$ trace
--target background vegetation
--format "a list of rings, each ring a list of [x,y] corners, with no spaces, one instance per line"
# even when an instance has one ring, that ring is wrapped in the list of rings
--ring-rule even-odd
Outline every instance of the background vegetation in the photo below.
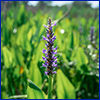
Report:
[[[39,99],[47,97],[48,89],[48,77],[44,73],[45,69],[41,68],[42,64],[42,51],[45,46],[45,42],[42,40],[42,36],[46,34],[46,31],[43,24],[47,24],[48,17],[51,17],[53,21],[58,19],[62,17],[64,13],[66,13],[68,9],[71,5],[64,5],[60,7],[56,6],[52,7],[50,2],[39,2],[35,7],[27,5],[27,2],[17,1],[11,1],[7,2],[2,1],[1,4],[1,61],[1,99],[14,98],[24,98],[35,99],[39,98]],[[57,73],[54,77],[54,87],[52,93],[54,99],[76,99],[74,98],[81,99],[94,99],[92,98],[99,99],[99,8],[91,9],[91,5],[86,2],[77,2],[73,2],[71,12],[70,10],[69,16],[60,21],[54,29],[53,29],[57,38],[54,44],[58,46],[58,64]],[[28,87],[28,79],[35,83],[38,87],[42,89],[44,95],[37,91]],[[95,30],[92,35],[90,31],[92,26]],[[19,97],[14,96],[19,94]]]

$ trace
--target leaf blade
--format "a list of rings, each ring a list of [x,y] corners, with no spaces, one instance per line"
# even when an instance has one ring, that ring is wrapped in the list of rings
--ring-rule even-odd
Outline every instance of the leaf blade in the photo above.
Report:
[[[61,70],[59,69],[57,72],[57,93],[58,99],[75,99],[75,91],[74,87],[70,82],[67,77],[63,74]]]

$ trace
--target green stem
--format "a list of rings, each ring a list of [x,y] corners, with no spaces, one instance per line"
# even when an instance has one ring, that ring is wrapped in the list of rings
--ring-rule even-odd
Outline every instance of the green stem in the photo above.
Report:
[[[49,75],[49,79],[48,92],[48,99],[52,99],[52,75]]]

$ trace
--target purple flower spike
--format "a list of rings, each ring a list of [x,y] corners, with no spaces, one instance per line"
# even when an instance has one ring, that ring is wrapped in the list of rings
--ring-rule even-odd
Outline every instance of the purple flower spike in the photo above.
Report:
[[[42,63],[43,67],[47,67],[46,68],[45,74],[47,75],[51,75],[50,74],[52,75],[56,73],[55,68],[56,66],[57,68],[57,56],[55,56],[57,53],[57,47],[54,48],[53,44],[54,46],[54,40],[56,40],[56,36],[54,36],[54,33],[52,29],[54,29],[52,27],[56,25],[56,23],[55,21],[52,25],[51,20],[49,17],[48,23],[47,27],[45,24],[44,26],[46,29],[46,34],[47,32],[46,36],[48,37],[44,37],[43,35],[43,40],[46,40],[47,42],[45,45],[47,49],[48,50],[43,49],[43,53],[45,54],[45,57],[42,57],[45,62],[44,63],[43,65]]]

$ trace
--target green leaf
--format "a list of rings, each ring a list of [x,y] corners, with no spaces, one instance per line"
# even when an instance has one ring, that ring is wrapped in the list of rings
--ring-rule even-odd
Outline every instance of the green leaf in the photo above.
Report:
[[[60,18],[63,14],[63,12],[61,10],[56,14],[55,19],[59,19],[59,16]]]
[[[70,52],[73,50],[74,46],[74,37],[73,32],[70,32],[68,35],[68,36],[65,40],[64,44],[63,44],[65,48],[65,52],[67,56],[67,57],[69,60],[72,53]]]
[[[16,48],[12,47],[14,48],[11,48],[11,51],[13,55],[14,60],[16,65],[23,66],[24,66],[24,56],[22,54],[22,49]]]
[[[18,29],[18,33],[17,40],[16,42],[18,46],[20,46],[25,50],[28,52],[32,51],[31,50],[31,46],[30,43],[28,39],[27,33],[28,33],[29,26],[28,22],[27,24],[25,24]]]
[[[30,87],[36,90],[41,91],[41,89],[37,86],[30,80],[28,78],[29,86]]]
[[[27,35],[29,42],[34,34],[35,34],[36,30],[36,26],[34,26],[31,28],[30,29]]]
[[[29,99],[44,99],[44,97],[43,93],[39,87],[30,80],[28,80],[29,84],[29,86],[27,90],[28,98]]]
[[[84,52],[83,48],[79,47],[79,48],[75,50],[72,54],[71,60],[76,60],[76,65],[78,70],[82,71],[81,68],[82,65],[88,64],[88,59]]]
[[[9,68],[13,63],[13,58],[12,53],[6,48],[8,47],[3,47],[2,51],[3,49],[3,52],[4,64],[6,68]]]
[[[57,71],[57,95],[58,99],[75,99],[76,98],[75,94],[75,90],[74,87],[68,79],[63,73],[60,69],[58,70]]]
[[[8,96],[6,92],[4,91],[2,91],[1,94],[1,99],[8,99]]]
[[[37,51],[36,49],[34,53],[35,55],[35,60],[37,64],[39,60],[40,61],[41,61],[43,54],[42,52],[43,48],[44,47],[45,47],[44,41],[41,41],[38,46],[37,49]]]
[[[27,20],[28,15],[25,9],[25,6],[22,4],[19,9],[21,10],[18,11],[17,18],[17,22],[18,26],[19,26],[25,23]]]
[[[42,86],[42,77],[39,69],[35,61],[31,62],[33,61],[30,62],[30,67],[29,72],[30,70],[29,79],[31,80],[40,87]]]

